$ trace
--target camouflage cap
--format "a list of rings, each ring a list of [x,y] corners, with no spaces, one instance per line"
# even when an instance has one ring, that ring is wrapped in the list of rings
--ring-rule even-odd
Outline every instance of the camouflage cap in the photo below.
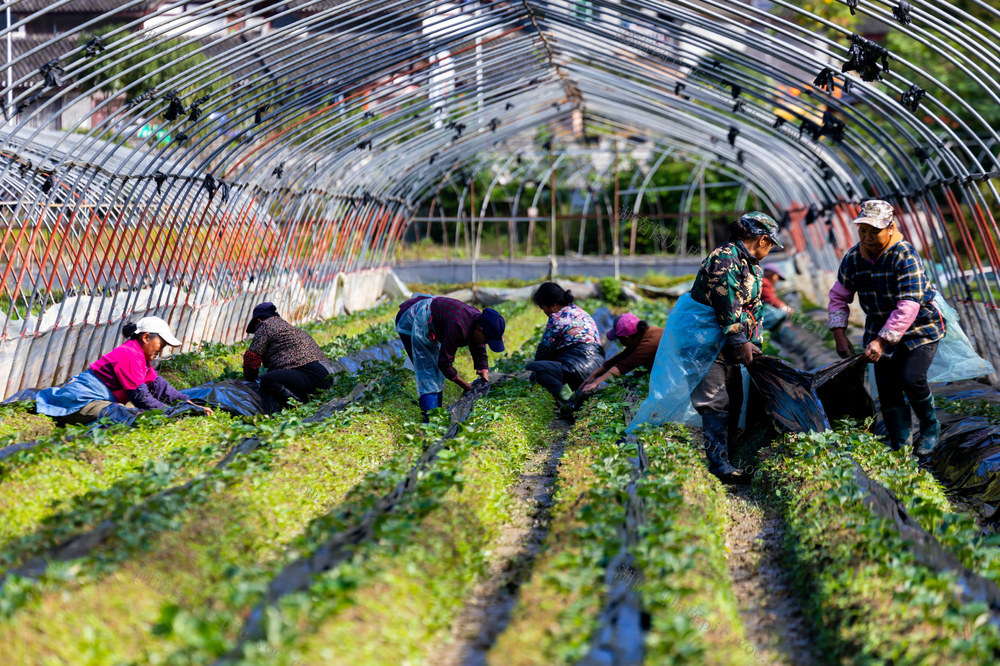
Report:
[[[744,235],[761,236],[765,236],[779,249],[785,249],[778,237],[778,224],[771,216],[759,211],[750,211],[741,216],[734,225],[744,232]]]
[[[891,204],[885,201],[872,199],[865,201],[861,204],[860,213],[853,221],[856,224],[867,224],[878,229],[883,229],[889,226],[894,220],[894,210]]]

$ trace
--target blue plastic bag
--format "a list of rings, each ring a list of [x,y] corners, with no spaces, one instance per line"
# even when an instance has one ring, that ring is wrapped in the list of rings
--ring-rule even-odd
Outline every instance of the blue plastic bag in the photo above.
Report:
[[[411,336],[413,357],[409,360],[414,370],[419,395],[438,393],[444,390],[445,377],[438,366],[439,346],[432,338],[430,306],[434,298],[428,298],[419,301],[402,314],[395,330],[399,333]]]
[[[705,376],[721,350],[724,336],[712,307],[698,303],[687,293],[679,298],[669,317],[657,351],[650,377],[649,394],[638,410],[628,429],[629,433],[635,432],[639,425],[646,423],[656,426],[669,422],[679,422],[697,426],[701,426],[701,418],[691,404],[690,395]]]
[[[927,380],[932,383],[949,382],[978,378],[996,372],[992,365],[976,353],[966,335],[959,324],[959,314],[937,293],[932,301],[944,318],[946,326],[946,335],[938,344],[937,351],[928,371]]]

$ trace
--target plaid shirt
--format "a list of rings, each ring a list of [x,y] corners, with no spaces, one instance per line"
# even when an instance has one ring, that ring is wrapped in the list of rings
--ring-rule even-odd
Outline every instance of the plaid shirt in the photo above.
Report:
[[[435,341],[439,344],[440,350],[437,365],[447,380],[452,380],[459,375],[454,365],[454,359],[458,348],[468,346],[476,370],[489,368],[486,346],[469,342],[469,338],[481,313],[479,310],[456,299],[440,296],[436,296],[430,305],[431,321]],[[401,304],[396,319],[397,324],[401,315],[419,301],[430,297],[425,295],[413,297]]]
[[[762,304],[762,270],[757,259],[751,255],[741,241],[729,241],[716,248],[704,261],[697,275],[691,291],[692,298],[701,304],[711,306],[722,329],[728,346],[739,346],[749,341],[759,346],[764,338],[761,324]]]
[[[878,336],[900,301],[909,300],[920,304],[919,311],[913,323],[899,341],[910,350],[945,337],[945,329],[942,317],[932,302],[936,292],[924,273],[921,259],[912,245],[902,240],[885,250],[873,263],[861,255],[859,245],[854,246],[843,259],[838,274],[838,280],[848,291],[857,293],[861,307],[866,314],[864,341],[866,346]],[[890,358],[895,345],[888,345],[883,356]]]

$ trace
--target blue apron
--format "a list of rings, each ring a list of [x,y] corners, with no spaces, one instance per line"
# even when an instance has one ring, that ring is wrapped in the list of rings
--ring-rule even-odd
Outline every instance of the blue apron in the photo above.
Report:
[[[408,359],[413,365],[419,395],[434,394],[444,391],[445,377],[438,366],[439,344],[432,339],[433,331],[430,308],[433,298],[428,298],[418,302],[404,312],[396,326],[396,332],[411,336],[412,348],[412,359]]]
[[[62,386],[43,389],[36,396],[36,406],[39,413],[54,417],[61,417],[78,412],[89,403],[95,401],[109,401],[116,404],[116,399],[109,389],[92,371],[88,369],[75,376]]]

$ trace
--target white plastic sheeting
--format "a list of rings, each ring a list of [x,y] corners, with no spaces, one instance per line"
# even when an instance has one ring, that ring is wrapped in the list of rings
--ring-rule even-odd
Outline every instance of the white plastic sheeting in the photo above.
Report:
[[[231,343],[246,338],[245,327],[254,305],[265,300],[275,303],[282,316],[294,323],[358,311],[373,306],[387,290],[394,297],[400,295],[401,284],[389,268],[381,268],[339,274],[323,289],[304,286],[296,272],[281,276],[270,289],[250,292],[217,302],[211,289],[188,292],[165,285],[122,293],[112,298],[83,296],[70,298],[47,309],[40,317],[8,322],[7,336],[0,339],[0,401],[26,387],[60,385],[120,343],[122,323],[146,316],[163,317],[184,343],[178,351],[190,351],[203,342]],[[21,336],[21,330],[35,331],[34,335]],[[71,325],[56,325],[57,321],[73,321]],[[167,303],[152,307],[153,302]]]

